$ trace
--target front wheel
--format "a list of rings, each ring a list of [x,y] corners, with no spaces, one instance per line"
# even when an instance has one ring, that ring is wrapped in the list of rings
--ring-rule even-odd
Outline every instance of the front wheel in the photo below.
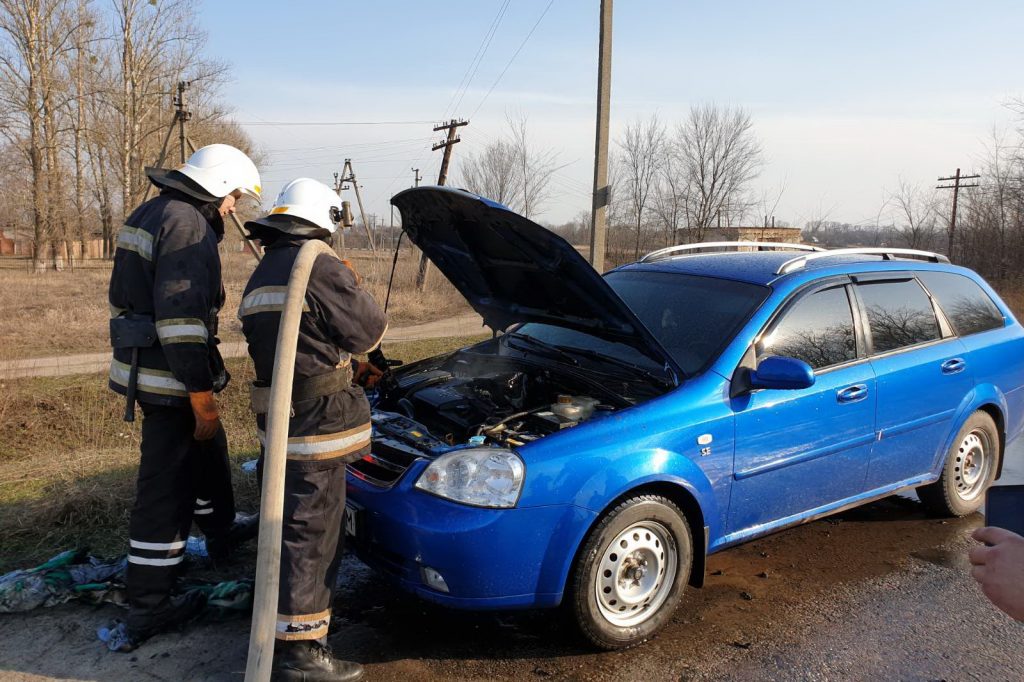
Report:
[[[651,637],[667,623],[680,601],[691,570],[693,549],[690,530],[684,515],[673,502],[661,496],[642,495],[624,501],[606,514],[588,536],[574,568],[571,592],[573,612],[580,630],[595,645],[609,650],[626,648],[640,643]]]
[[[955,438],[947,454],[940,479],[935,482],[917,489],[918,497],[930,513],[939,516],[964,516],[980,509],[984,500],[985,492],[994,480],[1001,452],[999,434],[995,423],[987,413],[979,411],[971,415]]]

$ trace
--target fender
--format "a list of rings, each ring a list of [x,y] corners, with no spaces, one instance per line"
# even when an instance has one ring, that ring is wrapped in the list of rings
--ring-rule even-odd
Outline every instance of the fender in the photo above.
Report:
[[[592,522],[582,529],[575,541],[576,550],[569,556],[562,555],[564,562],[561,568],[561,588],[564,589],[569,573],[586,536],[604,513],[618,501],[627,497],[633,491],[655,484],[668,484],[688,493],[696,503],[703,518],[703,528],[691,518],[691,529],[695,546],[703,545],[703,552],[694,556],[693,573],[690,583],[698,587],[702,585],[705,558],[713,539],[720,534],[724,521],[710,481],[703,470],[691,459],[676,452],[663,449],[632,451],[610,462],[582,485],[574,502],[574,507],[588,509],[593,513]]]
[[[584,482],[572,503],[600,514],[614,502],[630,491],[655,482],[668,482],[684,489],[695,498],[707,522],[712,523],[718,520],[718,506],[713,493],[712,485],[701,468],[696,465],[689,457],[673,451],[658,448],[625,453],[607,461],[607,465]]]
[[[955,437],[971,414],[984,406],[994,406],[1002,416],[1005,425],[1008,410],[1007,401],[1001,390],[993,384],[986,383],[977,385],[969,392],[965,396],[958,407],[949,432],[934,457],[932,466],[930,471],[933,479],[937,479],[941,474],[942,468],[946,454],[952,446]],[[998,465],[996,476],[998,479],[1002,468],[1002,456]],[[1006,434],[1001,434],[1005,442]]]

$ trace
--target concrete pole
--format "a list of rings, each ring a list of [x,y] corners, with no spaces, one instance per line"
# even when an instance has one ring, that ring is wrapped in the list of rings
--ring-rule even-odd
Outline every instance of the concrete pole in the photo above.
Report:
[[[595,160],[592,206],[592,224],[590,250],[590,260],[592,265],[600,274],[605,268],[607,206],[609,201],[608,173],[609,122],[610,106],[613,0],[602,0],[600,26]]]

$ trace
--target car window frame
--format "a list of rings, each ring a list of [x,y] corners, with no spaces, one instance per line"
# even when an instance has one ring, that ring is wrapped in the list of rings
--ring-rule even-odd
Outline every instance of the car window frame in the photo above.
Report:
[[[957,338],[964,338],[1004,329],[1008,326],[1009,321],[1004,311],[980,283],[965,274],[943,270],[930,270],[929,273],[948,275],[962,278],[975,285],[994,307],[1002,322],[1001,325],[987,329],[966,334],[959,333],[946,315],[937,297],[933,294],[919,274],[915,272],[915,277],[921,286],[933,301],[933,306],[938,310],[949,329],[951,335]]]
[[[916,350],[958,338],[936,299],[912,271],[876,271],[849,274],[852,284],[852,294],[856,300],[859,310],[869,359],[889,357],[901,353]],[[875,353],[867,308],[858,291],[858,286],[862,284],[892,282],[901,282],[904,281],[913,281],[919,286],[929,302],[939,330],[939,337],[910,345]]]
[[[790,294],[776,309],[771,316],[754,337],[740,365],[744,366],[747,355],[751,355],[754,366],[748,369],[755,369],[760,360],[768,356],[759,354],[757,348],[761,339],[784,321],[786,315],[797,305],[806,298],[815,294],[829,289],[842,287],[845,291],[854,329],[857,353],[855,358],[816,369],[812,368],[815,375],[823,374],[864,362],[869,358],[865,322],[858,313],[857,302],[853,297],[853,283],[849,275],[840,275],[808,283]]]

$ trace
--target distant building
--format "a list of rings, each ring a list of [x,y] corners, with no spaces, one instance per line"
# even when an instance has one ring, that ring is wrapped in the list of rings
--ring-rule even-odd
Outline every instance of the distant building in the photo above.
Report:
[[[752,227],[739,226],[735,227],[725,227],[711,228],[705,241],[756,241],[790,243],[801,243],[801,229],[796,227]]]

